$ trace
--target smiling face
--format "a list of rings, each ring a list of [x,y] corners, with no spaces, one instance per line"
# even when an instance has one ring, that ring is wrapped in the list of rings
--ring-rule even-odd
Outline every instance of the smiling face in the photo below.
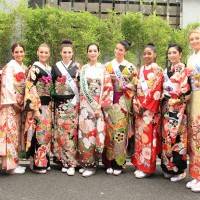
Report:
[[[22,47],[18,45],[19,46],[15,47],[12,53],[12,56],[15,61],[21,64],[24,58],[25,54],[23,47]]]
[[[182,53],[181,53],[174,47],[170,47],[168,50],[168,59],[172,64],[176,64],[180,62],[181,60]]]
[[[115,48],[114,53],[115,54],[115,58],[120,61],[124,60],[125,54],[126,56],[126,51],[124,46],[122,44],[118,43]]]
[[[189,37],[189,41],[191,48],[195,51],[199,51],[200,49],[200,32],[194,32],[192,33],[191,33]]]
[[[143,55],[144,65],[146,65],[146,66],[151,64],[151,63],[155,62],[156,54],[151,48],[147,47],[144,49]]]
[[[90,62],[95,63],[96,63],[100,54],[98,48],[95,44],[93,44],[88,47],[87,55]]]
[[[63,47],[61,51],[61,55],[62,59],[65,63],[68,63],[71,59],[72,61],[73,55],[73,51],[72,47],[68,46],[64,47]]]
[[[50,49],[48,47],[44,46],[40,46],[37,52],[38,57],[40,62],[44,64],[46,64],[49,59],[50,55]]]

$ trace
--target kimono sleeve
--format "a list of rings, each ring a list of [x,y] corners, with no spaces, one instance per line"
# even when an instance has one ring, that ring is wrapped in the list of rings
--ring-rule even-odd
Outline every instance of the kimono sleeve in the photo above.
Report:
[[[10,66],[5,66],[2,72],[2,79],[1,96],[1,103],[2,105],[7,104],[13,104],[17,103],[16,98],[16,96],[14,86],[14,72],[12,67]]]
[[[190,99],[191,93],[191,88],[190,84],[189,75],[186,68],[184,68],[184,71],[183,69],[181,80],[180,87],[182,95],[181,96],[181,100],[182,102],[186,102]]]
[[[156,80],[155,79],[154,84],[152,88],[153,89],[150,89],[146,97],[146,101],[144,102],[143,103],[143,107],[155,113],[159,111],[160,101],[162,93],[163,85],[163,74],[161,69],[159,68],[155,70]]]
[[[29,70],[26,82],[25,89],[25,100],[24,98],[25,106],[25,110],[28,111],[34,111],[35,113],[39,112],[39,111],[41,104],[40,98],[37,92],[36,83],[37,83],[38,75],[40,72],[40,70],[34,66],[32,66]]]
[[[138,80],[137,76],[138,74],[135,66],[131,66],[131,69],[129,68],[130,73],[128,78],[126,78],[127,83],[125,88],[124,91],[125,96],[129,99],[133,98],[133,97],[136,93],[136,88]]]
[[[101,106],[103,109],[110,108],[108,107],[112,106],[113,102],[113,86],[110,75],[107,71],[104,71],[104,77],[103,88],[101,100]]]

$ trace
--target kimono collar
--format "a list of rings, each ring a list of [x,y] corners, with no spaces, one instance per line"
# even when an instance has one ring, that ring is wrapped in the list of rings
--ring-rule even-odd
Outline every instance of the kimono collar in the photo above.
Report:
[[[102,67],[102,64],[98,62],[94,65],[92,65],[89,63],[86,65],[89,67]]]
[[[147,70],[154,69],[158,67],[157,63],[152,63],[150,64],[145,66],[144,64],[144,69]]]
[[[52,68],[48,65],[47,64],[45,65],[38,61],[34,62],[33,65],[35,65],[39,67],[45,71],[48,71],[46,70],[50,71],[51,69]]]
[[[124,59],[122,62],[118,62],[116,59],[113,59],[112,63],[115,65],[119,65],[126,66],[128,62],[128,61]]]
[[[12,65],[19,67],[17,68],[21,68],[25,69],[25,67],[23,63],[20,65],[16,60],[12,59],[7,65],[8,66],[14,66]]]
[[[170,71],[175,72],[179,72],[186,66],[182,63],[178,63],[174,65],[171,65]]]
[[[200,56],[200,50],[196,52],[194,50],[193,55],[196,55]]]
[[[62,61],[64,60],[60,61],[64,64],[63,65],[67,68],[70,66],[73,61],[71,59],[68,64],[66,64]]]

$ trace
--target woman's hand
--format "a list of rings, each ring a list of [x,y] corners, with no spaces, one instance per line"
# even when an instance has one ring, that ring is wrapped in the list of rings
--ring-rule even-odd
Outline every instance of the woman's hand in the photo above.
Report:
[[[24,98],[23,95],[17,94],[16,97],[17,104],[20,106],[22,106],[24,102]]]
[[[18,113],[22,112],[23,108],[23,106],[21,106],[17,103],[18,104],[13,104],[13,109],[14,109],[16,113]]]

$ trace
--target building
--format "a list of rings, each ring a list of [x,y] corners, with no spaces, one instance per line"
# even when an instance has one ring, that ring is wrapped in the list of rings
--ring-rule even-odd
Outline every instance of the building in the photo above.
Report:
[[[66,10],[81,11],[85,10],[90,12],[100,17],[101,18],[105,18],[108,13],[108,12],[112,10],[120,14],[120,13],[133,12],[141,12],[145,15],[149,15],[153,13],[165,19],[169,22],[169,24],[175,27],[179,27],[181,23],[180,17],[181,15],[182,0],[31,0],[30,1],[31,6],[33,6],[39,2],[39,6],[47,4],[55,6],[58,6]]]
[[[33,7],[37,5],[42,7],[47,4],[60,7],[66,10],[81,11],[85,10],[90,12],[102,18],[106,17],[107,13],[111,10],[113,10],[120,14],[121,13],[125,13],[129,11],[134,12],[141,12],[145,14],[143,15],[148,15],[154,13],[159,16],[168,21],[170,25],[177,28],[184,27],[188,24],[194,22],[200,22],[200,0],[29,0],[29,6],[33,6]],[[21,0],[5,0],[14,4]]]

